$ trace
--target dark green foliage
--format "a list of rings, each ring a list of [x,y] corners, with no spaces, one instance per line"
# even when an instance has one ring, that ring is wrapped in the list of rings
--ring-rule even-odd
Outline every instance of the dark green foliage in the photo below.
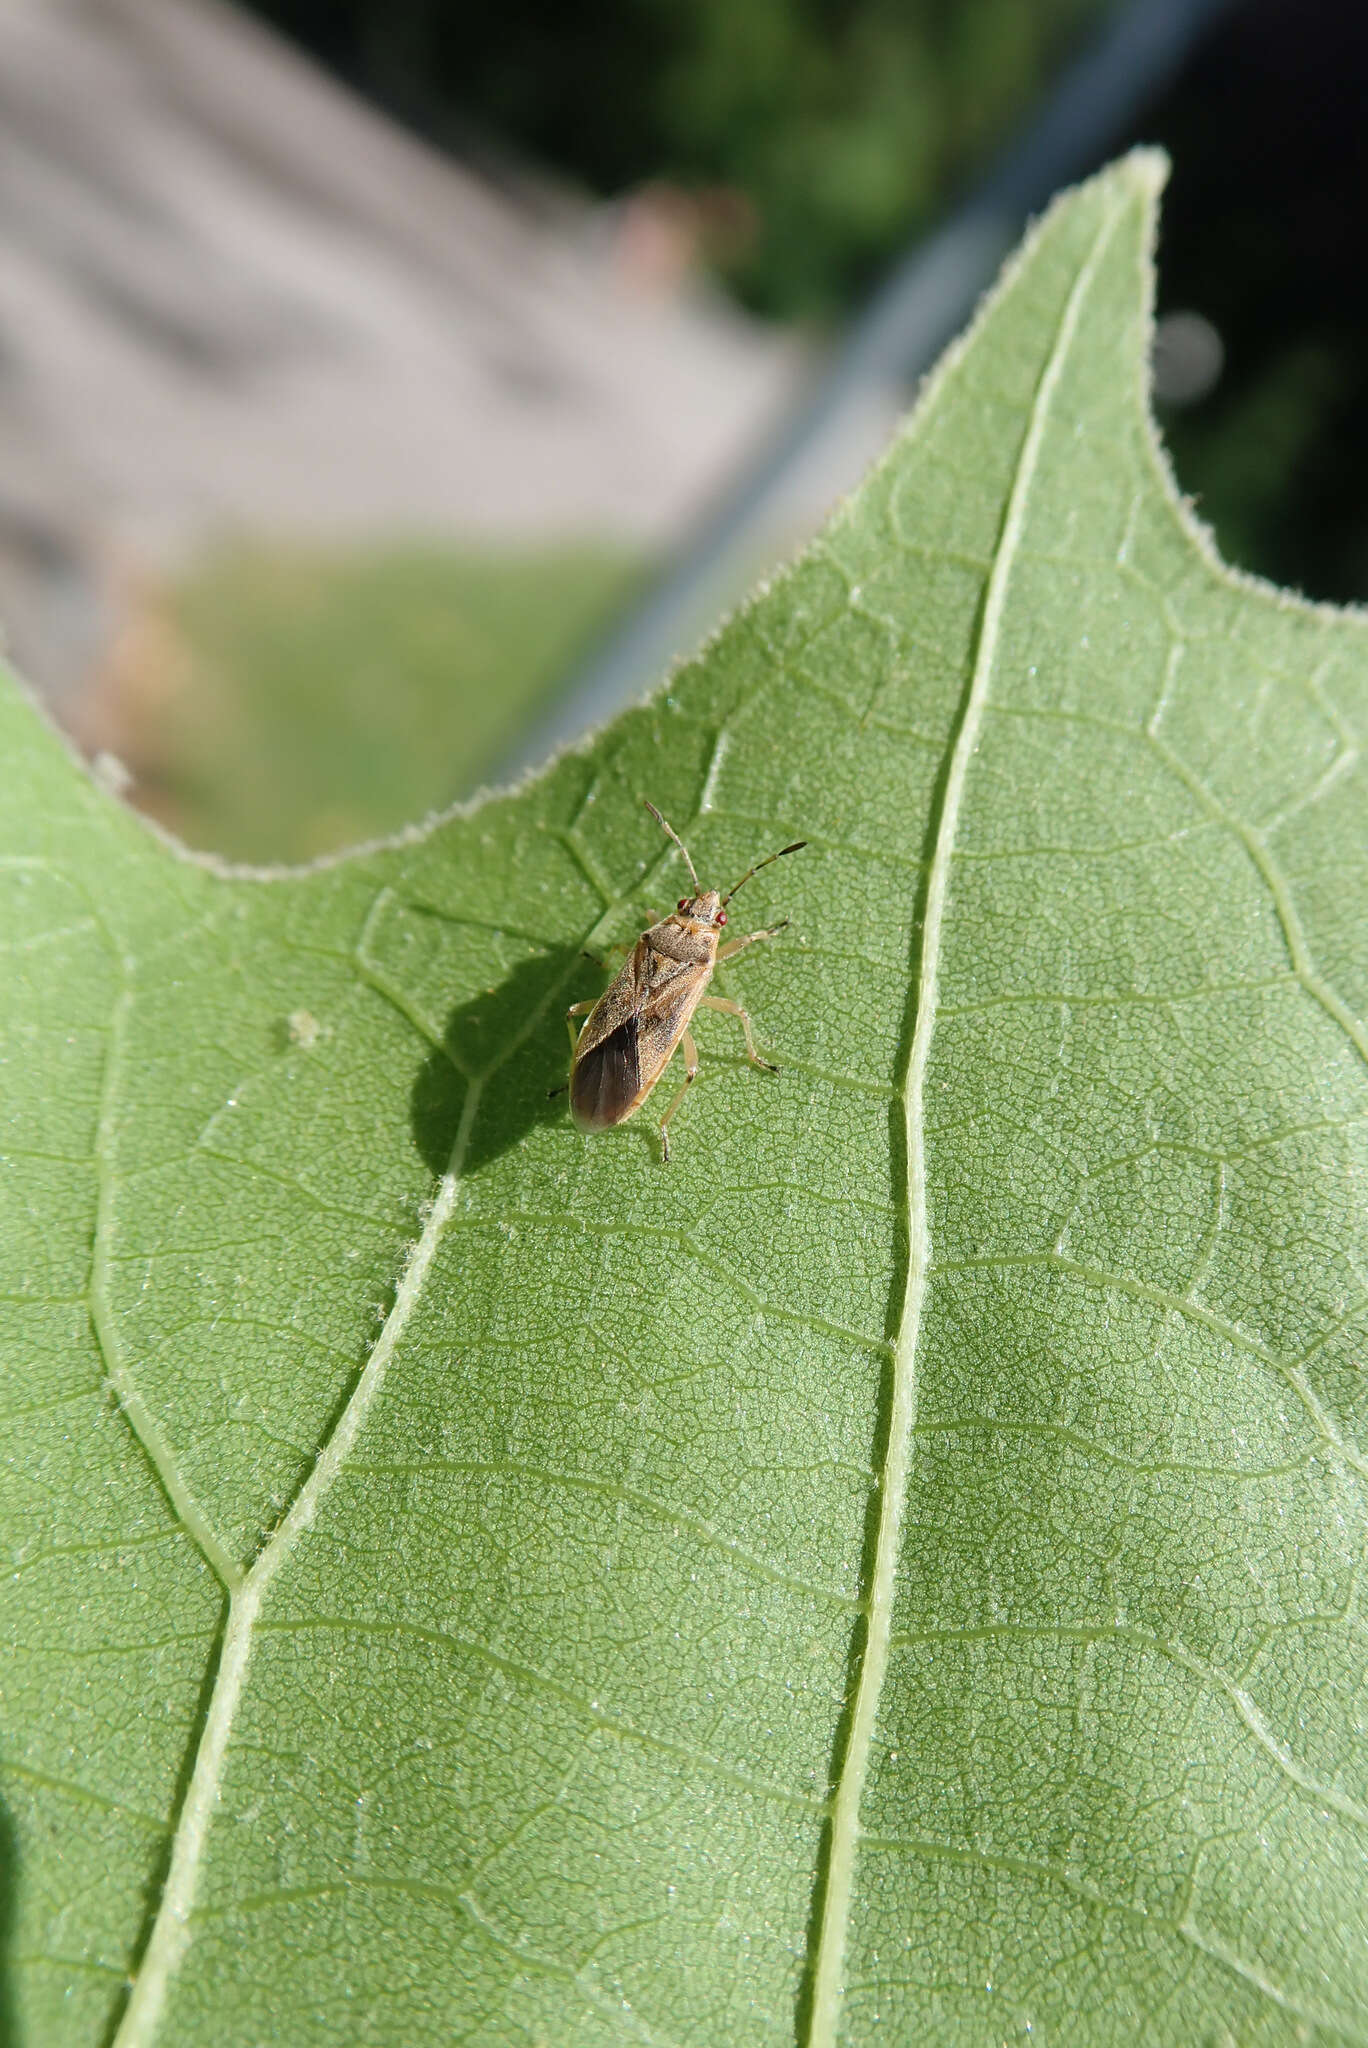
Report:
[[[1231,557],[1273,579],[1340,602],[1368,598],[1368,504],[1362,483],[1368,454],[1368,133],[1362,116],[1368,84],[1368,15],[1337,0],[1310,0],[1295,9],[1278,0],[1258,0],[1236,9],[1164,107],[1144,123],[1144,136],[1169,148],[1176,168],[1160,254],[1161,305],[1197,309],[1213,322],[1225,342],[1225,372],[1208,400],[1163,422],[1180,477]]]
[[[726,187],[754,213],[754,238],[738,237],[733,207],[714,253],[750,302],[777,315],[830,315],[846,310],[907,237],[932,218],[959,179],[985,156],[1027,108],[1079,29],[1100,11],[1093,0],[782,0],[604,0],[579,8],[554,0],[509,0],[499,7],[453,9],[436,0],[258,0],[259,8],[366,90],[440,134],[463,118],[612,195],[654,178],[692,189]]]

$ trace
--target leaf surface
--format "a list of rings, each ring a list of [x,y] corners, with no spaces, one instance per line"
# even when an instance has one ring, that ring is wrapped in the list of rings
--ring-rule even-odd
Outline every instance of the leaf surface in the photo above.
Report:
[[[16,693],[3,698],[4,1372],[4,2024],[25,2043],[654,2045],[1368,2040],[1364,1377],[1368,954],[1362,731],[1368,711],[1365,625],[1230,576],[1176,506],[1144,410],[1156,161],[1136,156],[1069,196],[1048,215],[882,465],[814,546],[655,698],[517,793],[310,873],[228,876],[178,855],[86,781]],[[564,1007],[603,986],[588,960],[678,896],[683,871],[641,798],[660,805],[714,885],[793,837],[809,849],[756,878],[736,907],[790,929],[723,972],[783,1074],[748,1069],[732,1018],[701,1017],[702,1068],[663,1170],[642,1123],[585,1140],[547,1094],[565,1072]]]

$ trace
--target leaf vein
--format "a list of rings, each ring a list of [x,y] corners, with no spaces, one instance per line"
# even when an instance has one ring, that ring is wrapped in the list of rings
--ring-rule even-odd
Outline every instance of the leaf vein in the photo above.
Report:
[[[537,1667],[493,1648],[478,1638],[399,1619],[377,1622],[341,1616],[326,1616],[259,1622],[260,1634],[330,1634],[408,1639],[475,1659],[514,1682],[532,1688],[576,1712],[596,1730],[707,1772],[715,1782],[729,1784],[751,1795],[819,1815],[826,1813],[825,1800],[742,1770],[705,1749],[638,1726],[622,1714],[604,1710],[597,1700],[566,1686]]]
[[[241,1580],[241,1569],[210,1524],[180,1469],[171,1447],[145,1403],[122,1353],[112,1304],[110,1284],[114,1181],[114,1122],[124,1037],[134,993],[126,980],[115,1000],[106,1047],[94,1149],[96,1176],[96,1207],[89,1275],[89,1321],[108,1381],[128,1426],[180,1523],[224,1586],[230,1592]]]
[[[769,1583],[812,1600],[855,1610],[859,1604],[856,1598],[838,1588],[824,1586],[787,1573],[760,1554],[694,1512],[659,1499],[644,1490],[615,1481],[604,1480],[517,1460],[453,1460],[440,1457],[418,1461],[356,1461],[353,1470],[408,1476],[425,1476],[438,1472],[476,1476],[527,1478],[568,1490],[588,1493],[634,1509],[697,1537],[702,1544],[738,1561]]]
[[[953,1642],[1032,1641],[1075,1642],[1089,1647],[1115,1644],[1153,1652],[1185,1671],[1205,1687],[1224,1696],[1255,1743],[1289,1784],[1320,1806],[1327,1807],[1358,1827],[1368,1828],[1368,1807],[1307,1770],[1277,1737],[1246,1690],[1229,1674],[1197,1657],[1183,1645],[1131,1624],[1078,1624],[1061,1622],[1044,1624],[992,1623],[894,1633],[889,1642],[901,1650]]]
[[[921,1315],[931,1267],[925,1152],[925,1085],[937,1007],[941,943],[959,814],[997,657],[1011,574],[1019,548],[1052,400],[1069,354],[1082,306],[1120,213],[1116,208],[1105,219],[1069,291],[1051,348],[1035,389],[983,598],[972,669],[949,759],[926,884],[915,1015],[904,1084],[907,1156],[908,1247],[903,1312],[893,1360],[892,1391],[866,1622],[849,1732],[833,1802],[822,1911],[813,1960],[809,2048],[835,2048],[841,2015],[846,1942],[851,1915],[862,1796],[873,1746],[891,1633],[895,1583],[916,1416],[915,1365]]]
[[[1289,886],[1262,833],[1229,810],[1161,737],[1153,720],[1147,734],[1155,751],[1214,818],[1224,824],[1243,847],[1269,893],[1297,980],[1349,1042],[1361,1066],[1368,1071],[1368,1032],[1316,967]]]

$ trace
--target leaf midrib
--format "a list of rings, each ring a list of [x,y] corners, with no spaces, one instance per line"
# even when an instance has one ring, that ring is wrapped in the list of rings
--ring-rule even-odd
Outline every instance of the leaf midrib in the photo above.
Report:
[[[1012,570],[1018,554],[1050,406],[1076,331],[1079,312],[1122,209],[1114,205],[1077,273],[1035,390],[985,588],[972,670],[952,745],[925,888],[914,1022],[902,1088],[905,1119],[907,1263],[903,1306],[894,1351],[887,1442],[878,1484],[879,1504],[874,1558],[865,1606],[865,1634],[849,1731],[833,1797],[821,1912],[812,1964],[808,2048],[836,2048],[844,1997],[844,1968],[860,1830],[860,1814],[891,1643],[896,1577],[916,1415],[916,1356],[931,1253],[926,1181],[924,1088],[936,1018],[942,936],[950,869],[965,786],[988,698]]]

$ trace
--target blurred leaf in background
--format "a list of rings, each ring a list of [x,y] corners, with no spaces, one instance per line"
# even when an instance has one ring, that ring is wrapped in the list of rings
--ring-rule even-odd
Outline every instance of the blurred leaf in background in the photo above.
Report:
[[[193,845],[244,861],[303,860],[394,829],[472,789],[491,774],[518,733],[640,578],[641,567],[605,544],[497,552],[417,543],[366,550],[242,547],[213,554],[138,616],[121,657],[120,730],[141,805]]]
[[[454,10],[439,0],[256,0],[257,10],[304,43],[357,87],[441,139],[469,141],[470,124],[612,196],[650,181],[670,181],[696,197],[701,244],[749,304],[773,316],[830,318],[848,312],[909,237],[932,223],[953,189],[1027,111],[1080,32],[1105,11],[1097,0],[798,0],[606,0],[570,7],[561,0],[508,0],[499,8]]]
[[[891,258],[940,217],[956,188],[1031,112],[1073,45],[1108,11],[1101,0],[848,0],[599,0],[587,6],[520,0],[466,18],[435,0],[253,0],[256,7],[367,94],[442,140],[506,142],[612,196],[663,179],[695,197],[700,243],[748,302],[782,318],[848,314]],[[1160,308],[1196,308],[1213,322],[1225,347],[1224,374],[1200,403],[1161,412],[1177,471],[1233,559],[1272,578],[1339,601],[1368,598],[1368,127],[1368,12],[1338,0],[1245,0],[1222,11],[1205,46],[1131,138],[1163,144],[1176,166],[1161,252]]]

